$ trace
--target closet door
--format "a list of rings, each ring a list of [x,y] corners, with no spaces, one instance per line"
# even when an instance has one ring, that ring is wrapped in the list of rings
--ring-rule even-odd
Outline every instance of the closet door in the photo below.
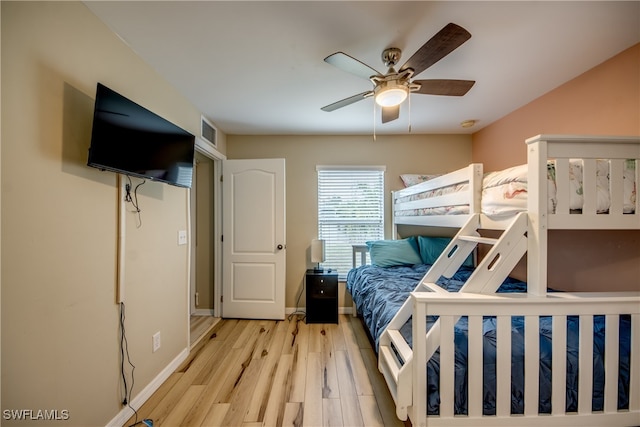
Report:
[[[223,287],[222,316],[228,318],[273,319],[283,320],[285,316],[285,266],[286,257],[285,214],[285,159],[251,159],[249,160],[225,160],[223,166]]]

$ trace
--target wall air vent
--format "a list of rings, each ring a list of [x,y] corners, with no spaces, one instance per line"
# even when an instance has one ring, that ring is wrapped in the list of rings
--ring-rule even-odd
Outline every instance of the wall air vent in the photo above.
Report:
[[[217,128],[213,124],[213,123],[203,116],[201,116],[201,137],[217,148]]]

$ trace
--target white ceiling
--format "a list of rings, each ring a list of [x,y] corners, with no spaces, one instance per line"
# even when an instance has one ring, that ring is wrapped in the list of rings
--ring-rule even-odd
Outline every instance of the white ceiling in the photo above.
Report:
[[[584,1],[554,2],[415,1],[403,2],[361,1],[228,1],[107,1],[103,2],[87,1],[86,5],[139,55],[227,134],[371,134],[374,129],[374,100],[370,98],[332,112],[321,111],[320,107],[373,88],[369,81],[345,72],[322,61],[331,53],[342,51],[384,73],[386,69],[380,58],[382,50],[391,46],[403,49],[400,65],[447,23],[452,22],[468,29],[472,39],[415,78],[443,78],[476,80],[475,86],[463,97],[444,97],[414,94],[402,106],[399,119],[384,125],[380,123],[380,110],[376,111],[375,130],[378,134],[407,134],[410,123],[412,133],[470,133],[478,130],[640,41],[640,1]],[[469,119],[478,120],[475,128],[461,129],[460,122]]]

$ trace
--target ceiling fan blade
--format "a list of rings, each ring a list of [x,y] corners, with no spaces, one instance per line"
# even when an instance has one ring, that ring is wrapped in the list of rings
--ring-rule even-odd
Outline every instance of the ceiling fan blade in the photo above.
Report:
[[[382,75],[378,71],[358,60],[342,52],[337,52],[326,57],[324,61],[342,70],[363,78],[368,79],[372,76],[377,75]]]
[[[387,107],[382,107],[382,123],[386,123],[395,120],[399,118],[400,105],[395,105],[397,106]]]
[[[416,93],[432,95],[457,96],[463,96],[468,92],[475,83],[475,81],[467,80],[434,79],[427,80],[414,80],[413,82],[421,85],[420,89],[414,91],[411,93]]]
[[[330,112],[354,103],[364,99],[367,97],[372,95],[374,93],[371,91],[367,91],[341,100],[323,107],[320,109],[324,111]]]
[[[468,31],[454,23],[449,23],[436,34],[419,49],[413,55],[400,69],[401,72],[409,68],[414,69],[414,77],[443,58],[468,40],[472,36]]]

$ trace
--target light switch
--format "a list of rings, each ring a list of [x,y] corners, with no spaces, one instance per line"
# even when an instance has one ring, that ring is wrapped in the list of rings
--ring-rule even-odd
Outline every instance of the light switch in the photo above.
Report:
[[[186,230],[179,230],[178,233],[178,245],[183,245],[187,244],[187,234]]]

